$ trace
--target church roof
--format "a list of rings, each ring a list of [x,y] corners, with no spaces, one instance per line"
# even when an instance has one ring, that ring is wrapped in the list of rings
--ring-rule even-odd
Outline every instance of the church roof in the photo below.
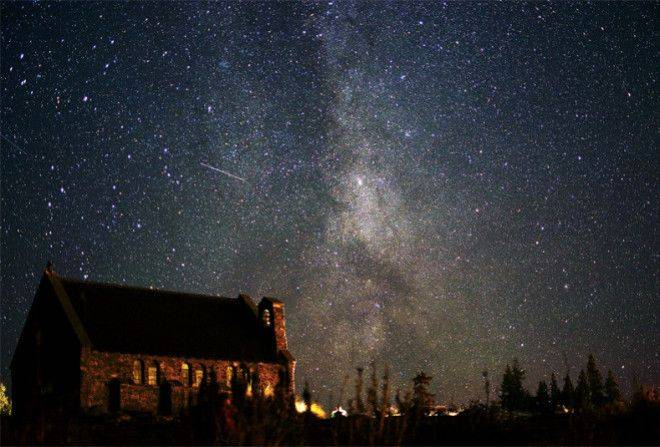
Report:
[[[70,303],[74,316],[69,310],[69,317],[76,331],[83,334],[94,349],[105,351],[200,358],[227,359],[251,361],[275,361],[279,357],[272,337],[261,325],[256,312],[256,308],[249,296],[241,295],[237,298],[229,298],[91,282],[59,277],[53,272],[47,273],[58,297],[65,307]]]

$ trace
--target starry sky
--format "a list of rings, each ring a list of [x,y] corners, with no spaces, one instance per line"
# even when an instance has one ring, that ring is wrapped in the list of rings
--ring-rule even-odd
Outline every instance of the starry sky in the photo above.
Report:
[[[658,3],[409,3],[385,2],[259,3],[1,2],[1,217],[2,377],[6,382],[8,365],[46,261],[64,276],[221,295],[275,296],[285,301],[289,344],[298,361],[298,387],[306,379],[323,403],[338,394],[344,375],[372,361],[389,366],[397,386],[422,369],[432,376],[438,400],[461,402],[483,397],[482,370],[487,369],[496,385],[506,362],[517,356],[528,372],[528,388],[555,370],[561,377],[569,367],[574,378],[592,351],[603,368],[612,368],[627,393],[632,383],[660,383],[658,344],[658,96]]]

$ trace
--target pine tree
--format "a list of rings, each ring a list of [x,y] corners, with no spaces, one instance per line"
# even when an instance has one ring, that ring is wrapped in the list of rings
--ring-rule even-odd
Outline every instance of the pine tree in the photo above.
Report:
[[[500,397],[502,408],[510,411],[513,410],[512,380],[512,373],[511,368],[507,363],[502,379],[501,387],[500,388],[501,392]]]
[[[433,377],[427,376],[424,372],[420,372],[413,380],[413,406],[418,414],[425,414],[430,410],[434,403],[434,395],[427,390]]]
[[[482,371],[482,376],[484,380],[484,390],[486,397],[486,405],[489,406],[490,404],[490,385],[489,374],[487,370]]]
[[[602,376],[596,364],[594,356],[591,353],[588,358],[586,375],[588,381],[591,404],[596,408],[600,407],[604,402],[604,394]]]
[[[519,365],[517,359],[514,359],[512,366],[507,365],[502,379],[501,392],[500,398],[502,407],[510,411],[519,410],[525,410],[528,403],[529,393],[524,389],[523,382],[525,376],[525,372]]]
[[[363,378],[363,373],[364,369],[361,367],[357,367],[357,375],[355,389],[356,396],[355,397],[355,411],[359,414],[363,414],[365,410],[364,405],[362,398]]]
[[[378,381],[376,373],[376,366],[375,362],[371,362],[371,381],[370,386],[367,392],[367,401],[372,415],[377,416],[378,414],[378,399],[377,395],[378,389]]]
[[[537,409],[540,413],[545,414],[549,413],[551,408],[550,397],[548,393],[548,387],[545,381],[541,380],[539,383],[536,395],[536,403]]]
[[[564,379],[562,394],[561,396],[562,404],[568,408],[575,409],[575,392],[570,375],[571,374],[567,373]]]
[[[390,414],[390,383],[389,370],[388,366],[385,366],[384,373],[382,378],[383,382],[382,387],[381,404],[381,408],[380,412],[382,418],[383,417]]]
[[[551,405],[553,412],[560,405],[561,399],[561,395],[556,378],[554,371],[551,375],[550,394],[550,399]]]
[[[305,406],[305,410],[307,414],[311,413],[312,399],[311,392],[309,387],[309,383],[306,381],[304,382],[303,395],[303,399]]]
[[[404,415],[409,413],[411,406],[411,398],[409,390],[405,392],[403,398],[401,396],[400,391],[398,388],[395,395],[395,402],[400,414]]]
[[[584,370],[581,370],[578,379],[577,385],[575,389],[575,408],[583,411],[589,409],[591,403],[591,399],[588,381],[587,376]]]
[[[514,358],[511,370],[512,374],[512,391],[513,395],[514,409],[521,410],[526,410],[528,394],[523,385],[523,381],[525,377],[525,371],[520,367],[516,358]]]
[[[619,390],[617,381],[613,375],[611,370],[608,370],[608,372],[605,383],[605,398],[606,402],[611,403],[618,402],[622,400],[620,391]]]
[[[404,409],[405,404],[402,398],[401,397],[400,390],[398,387],[395,394],[395,404],[398,410],[399,414],[405,414],[406,412]]]

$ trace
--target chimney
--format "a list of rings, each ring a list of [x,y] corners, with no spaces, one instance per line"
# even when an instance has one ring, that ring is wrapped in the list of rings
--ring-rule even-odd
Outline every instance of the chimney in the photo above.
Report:
[[[263,329],[272,336],[277,351],[279,352],[287,350],[286,330],[285,325],[283,302],[273,298],[263,297],[258,306],[258,312],[259,322]]]

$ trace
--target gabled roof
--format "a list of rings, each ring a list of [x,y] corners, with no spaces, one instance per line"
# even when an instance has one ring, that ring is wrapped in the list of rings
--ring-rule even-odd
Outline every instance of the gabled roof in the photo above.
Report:
[[[272,336],[259,323],[254,303],[246,294],[235,298],[219,297],[83,281],[60,277],[53,272],[46,271],[54,290],[65,310],[81,341],[95,349],[114,352],[177,356],[193,358],[226,359],[252,361],[275,361],[278,357]]]

